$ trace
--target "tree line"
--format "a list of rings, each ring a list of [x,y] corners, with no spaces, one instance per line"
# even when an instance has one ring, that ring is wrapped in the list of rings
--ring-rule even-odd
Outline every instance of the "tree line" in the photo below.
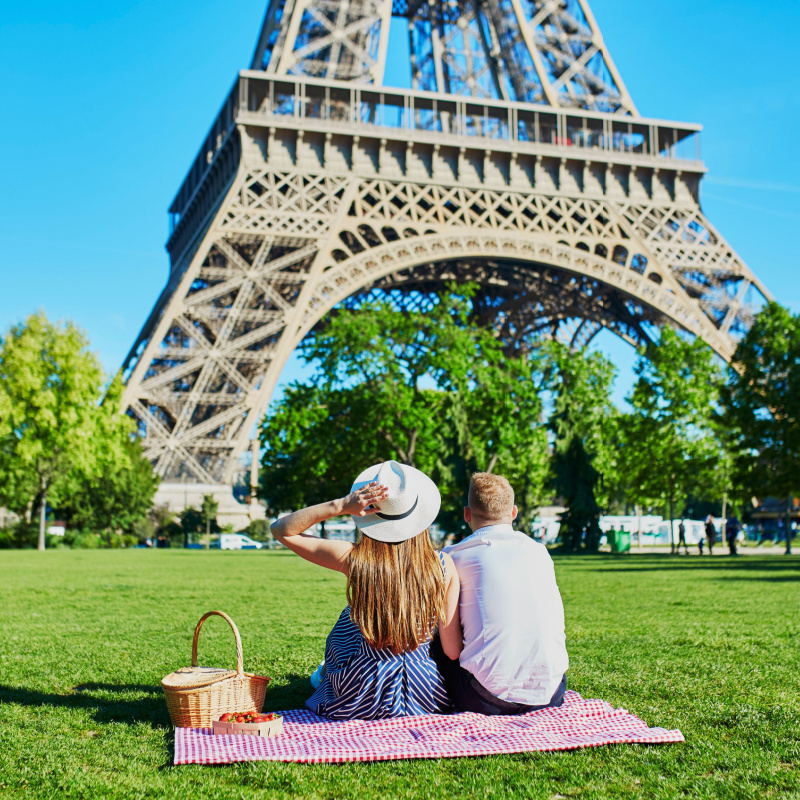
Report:
[[[45,547],[47,507],[57,507],[60,516],[76,529],[91,529],[111,545],[120,531],[131,532],[134,524],[148,513],[158,481],[136,438],[134,421],[121,412],[120,396],[122,387],[118,377],[108,385],[99,362],[84,334],[74,324],[54,325],[40,312],[13,328],[0,342],[0,505],[20,516],[22,522],[5,535],[6,544],[26,545],[33,537],[41,550]]]
[[[0,507],[12,512],[19,520],[0,527],[0,547],[45,547],[48,539],[79,547],[126,547],[146,540],[185,543],[198,538],[207,545],[211,534],[222,530],[217,523],[218,504],[212,495],[206,495],[200,508],[186,508],[178,514],[152,504],[159,481],[143,451],[134,420],[122,411],[120,377],[107,378],[84,333],[71,323],[54,324],[40,311],[14,327],[0,341]],[[66,523],[64,538],[48,536],[48,518]]]
[[[435,479],[444,498],[439,522],[446,532],[464,534],[461,510],[471,472],[500,471],[516,486],[521,528],[528,530],[539,508],[557,499],[563,503],[562,538],[566,550],[595,550],[600,539],[599,514],[634,506],[660,511],[671,519],[682,515],[688,500],[716,502],[724,495],[741,508],[753,497],[788,497],[800,490],[800,318],[774,302],[763,307],[727,366],[704,344],[665,327],[657,341],[639,351],[627,409],[619,409],[610,401],[616,369],[600,352],[573,351],[550,338],[509,346],[475,320],[471,287],[456,287],[425,311],[402,311],[385,301],[337,311],[301,345],[301,356],[316,369],[311,380],[290,384],[263,421],[260,434],[263,451],[260,494],[273,514],[345,493],[362,465],[392,459],[421,468]],[[107,546],[131,544],[145,538],[184,539],[218,530],[212,500],[176,515],[152,505],[158,481],[141,447],[134,420],[121,411],[122,381],[106,377],[84,334],[70,323],[53,324],[40,312],[13,328],[0,341],[0,506],[15,512],[21,522],[0,532],[0,546],[45,545],[48,508],[76,535]]]
[[[447,533],[466,534],[461,513],[470,474],[478,470],[505,474],[516,488],[521,530],[529,530],[538,508],[557,499],[565,505],[560,536],[567,551],[596,550],[600,539],[599,515],[636,506],[661,512],[671,520],[683,515],[688,500],[715,504],[724,496],[740,510],[754,497],[786,497],[800,490],[800,318],[774,302],[765,306],[739,344],[732,362],[726,366],[705,344],[665,327],[656,341],[640,349],[635,368],[636,379],[623,411],[610,401],[616,369],[600,352],[573,351],[553,339],[538,339],[526,346],[508,347],[474,319],[470,289],[454,290],[426,310],[399,310],[388,301],[364,304],[356,310],[339,309],[301,345],[301,357],[316,368],[311,380],[291,384],[266,416],[260,433],[263,452],[260,493],[274,513],[321,501],[348,491],[351,478],[363,465],[393,458],[431,474],[441,491],[443,503],[438,522]]]

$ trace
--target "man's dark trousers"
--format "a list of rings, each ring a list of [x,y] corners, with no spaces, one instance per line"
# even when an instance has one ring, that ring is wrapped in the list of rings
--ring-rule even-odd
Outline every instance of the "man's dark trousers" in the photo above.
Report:
[[[505,701],[496,697],[483,687],[471,673],[460,665],[459,661],[451,659],[443,652],[438,633],[431,642],[430,653],[443,679],[448,696],[458,711],[469,711],[489,715],[515,715],[550,707],[558,707],[562,705],[566,688],[566,676],[563,677],[549,703],[543,705],[531,706]]]

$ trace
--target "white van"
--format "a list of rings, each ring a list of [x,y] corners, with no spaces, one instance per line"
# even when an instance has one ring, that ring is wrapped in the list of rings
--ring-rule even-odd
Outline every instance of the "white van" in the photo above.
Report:
[[[221,534],[218,540],[210,545],[210,547],[225,550],[262,549],[263,544],[252,539],[246,535],[238,533],[232,534]]]

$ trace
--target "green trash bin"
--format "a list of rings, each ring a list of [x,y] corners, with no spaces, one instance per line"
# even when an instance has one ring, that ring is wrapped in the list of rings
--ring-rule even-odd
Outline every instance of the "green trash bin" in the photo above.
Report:
[[[612,551],[619,553],[626,553],[630,551],[631,545],[631,536],[630,532],[623,530],[616,532],[615,546]]]
[[[611,552],[616,553],[617,551],[617,540],[618,532],[613,528],[606,532],[606,536],[607,542],[611,548]]]

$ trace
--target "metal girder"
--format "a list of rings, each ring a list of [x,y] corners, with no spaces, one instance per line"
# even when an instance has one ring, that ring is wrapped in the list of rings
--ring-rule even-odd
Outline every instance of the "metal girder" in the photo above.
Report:
[[[472,300],[474,320],[477,324],[491,328],[510,353],[526,352],[534,348],[543,336],[553,336],[572,348],[583,349],[601,329],[608,328],[634,346],[642,346],[651,340],[650,332],[665,321],[655,309],[636,306],[622,293],[599,281],[555,268],[495,260],[465,259],[451,262],[424,264],[387,275],[348,297],[342,304],[343,308],[356,309],[368,301],[383,300],[402,310],[425,310],[433,306],[452,284],[470,283],[479,287]]]
[[[391,0],[283,0],[269,4],[252,62],[253,69],[264,69],[271,72],[367,83],[381,83],[385,65],[391,10]]]
[[[269,72],[382,85],[391,16],[407,18],[413,87],[436,92],[477,97],[490,97],[635,115],[637,111],[614,64],[587,0],[418,0],[392,3],[388,0],[274,0],[270,3],[250,68]]]
[[[134,365],[126,387],[126,401],[145,438],[147,450],[165,481],[234,482],[252,427],[264,411],[283,365],[301,340],[335,305],[379,290],[412,303],[424,294],[435,295],[450,281],[475,282],[481,287],[476,311],[512,349],[529,347],[536,336],[552,335],[578,348],[604,326],[634,344],[643,344],[658,326],[675,325],[702,337],[724,357],[732,355],[731,318],[746,325],[742,290],[723,303],[725,280],[732,279],[741,287],[755,279],[709,226],[696,203],[683,200],[644,202],[629,198],[571,192],[565,172],[563,186],[548,189],[551,171],[541,168],[542,190],[533,183],[526,188],[465,184],[467,173],[450,181],[365,176],[356,169],[311,174],[298,167],[305,155],[295,147],[293,168],[274,163],[286,150],[277,148],[240,165],[240,173],[161,316],[160,326]]]

